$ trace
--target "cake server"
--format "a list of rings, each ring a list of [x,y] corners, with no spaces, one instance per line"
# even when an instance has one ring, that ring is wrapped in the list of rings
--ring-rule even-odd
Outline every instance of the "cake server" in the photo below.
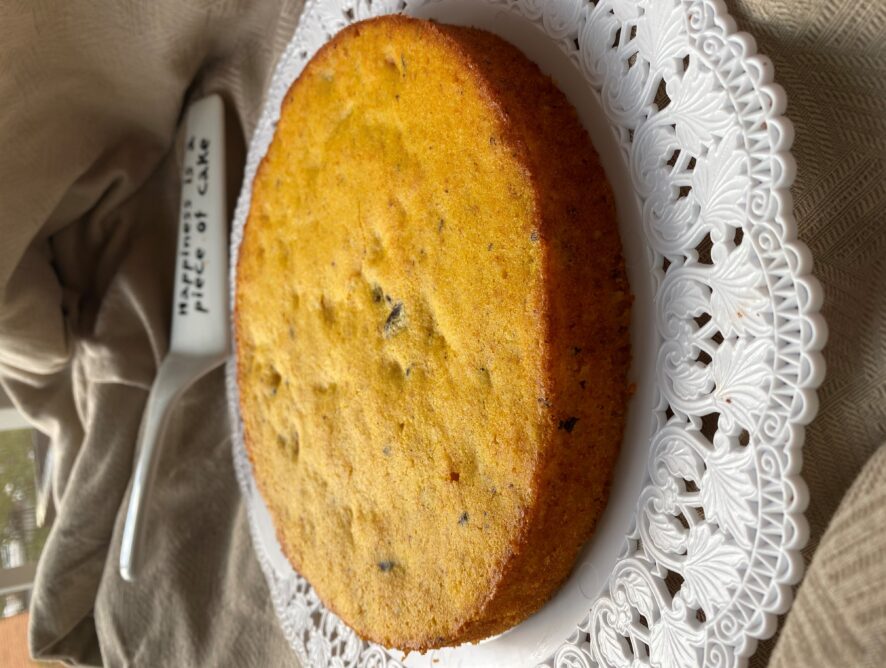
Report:
[[[123,531],[119,568],[122,578],[130,582],[136,579],[143,561],[146,520],[169,416],[182,393],[196,380],[225,361],[230,353],[227,284],[228,258],[228,223],[225,201],[224,109],[220,96],[212,95],[193,104],[187,112],[170,344],[168,352],[161,364],[149,395],[139,434],[129,500]]]

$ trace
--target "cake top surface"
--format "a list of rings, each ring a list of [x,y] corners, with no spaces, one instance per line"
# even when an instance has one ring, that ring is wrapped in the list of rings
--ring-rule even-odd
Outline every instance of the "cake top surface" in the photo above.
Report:
[[[274,138],[253,185],[251,209],[240,254],[236,306],[239,378],[247,447],[286,554],[328,605],[360,633],[390,646],[422,648],[450,639],[485,607],[523,540],[528,515],[538,500],[538,463],[553,440],[575,431],[577,419],[550,411],[551,334],[548,320],[551,243],[540,217],[538,187],[530,168],[526,139],[513,129],[475,49],[465,51],[458,35],[496,51],[496,65],[525,68],[532,85],[553,86],[516,49],[489,35],[397,17],[358,23],[339,34],[314,57],[286,97]],[[587,419],[576,431],[591,429]]]

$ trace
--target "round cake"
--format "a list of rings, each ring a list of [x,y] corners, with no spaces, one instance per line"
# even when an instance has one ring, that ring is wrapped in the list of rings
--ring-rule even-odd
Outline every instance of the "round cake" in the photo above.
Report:
[[[246,447],[284,552],[325,604],[363,637],[389,647],[415,651],[476,641],[508,629],[539,609],[565,580],[605,505],[622,434],[628,389],[630,301],[611,191],[585,130],[564,95],[516,48],[488,32],[393,16],[354,24],[337,35],[314,56],[287,94],[271,144],[253,183],[251,206],[238,259],[235,314],[239,390]]]

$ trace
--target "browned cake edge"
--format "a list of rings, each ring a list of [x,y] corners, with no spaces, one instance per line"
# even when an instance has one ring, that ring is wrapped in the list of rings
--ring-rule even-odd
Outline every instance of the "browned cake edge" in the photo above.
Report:
[[[515,47],[484,31],[439,25],[435,29],[449,37],[488,84],[490,101],[496,102],[513,145],[522,147],[540,206],[539,235],[543,250],[546,293],[546,357],[545,395],[539,398],[545,407],[550,444],[536,468],[533,503],[512,546],[512,554],[493,586],[482,610],[459,630],[455,642],[475,641],[506,630],[535,612],[551,597],[571,572],[577,554],[589,537],[606,502],[623,431],[628,390],[626,376],[630,360],[629,337],[630,295],[618,236],[613,194],[588,136],[571,105],[551,81]]]
[[[281,116],[291,102],[293,92],[323,52],[369,21],[418,24],[428,40],[444,40],[485,85],[490,104],[501,116],[509,141],[530,173],[539,206],[538,241],[542,246],[545,277],[546,372],[541,384],[549,446],[534,465],[533,502],[528,506],[504,567],[493,577],[486,600],[451,636],[388,639],[369,628],[354,628],[361,637],[402,649],[420,651],[484,639],[513,627],[543,606],[569,576],[579,550],[587,541],[605,505],[621,441],[629,392],[626,379],[630,358],[628,334],[631,301],[617,229],[613,194],[588,136],[566,98],[547,77],[515,47],[496,36],[480,30],[438,24],[393,15],[351,25],[325,44],[291,87],[282,104]],[[250,421],[241,402],[246,450],[253,464]],[[278,527],[277,539],[296,570],[300,568]],[[235,303],[234,322],[236,343],[240,344],[239,313]],[[319,598],[337,615],[334,604],[318,590]],[[238,378],[242,378],[242,357],[237,355]],[[259,490],[265,495],[262,480],[256,480]],[[266,164],[263,159],[255,180]]]

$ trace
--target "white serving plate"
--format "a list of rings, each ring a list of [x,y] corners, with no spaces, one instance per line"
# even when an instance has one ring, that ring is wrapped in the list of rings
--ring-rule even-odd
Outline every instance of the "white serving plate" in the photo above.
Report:
[[[752,37],[737,33],[719,0],[311,0],[276,70],[251,146],[232,233],[231,296],[254,174],[271,141],[283,96],[309,59],[334,34],[353,21],[393,12],[487,29],[512,42],[552,77],[576,108],[595,145],[615,193],[628,274],[635,297],[632,326],[634,396],[609,505],[567,584],[541,611],[507,633],[480,643],[407,656],[364,642],[324,606],[282,554],[243,447],[233,364],[227,369],[236,472],[248,510],[253,539],[282,627],[301,662],[311,666],[463,666],[492,668],[617,666],[677,668],[745,665],[758,640],[774,633],[776,615],[786,611],[803,566],[798,550],[806,543],[806,488],[799,474],[803,428],[817,412],[815,389],[823,378],[826,328],[819,311],[822,296],[807,248],[797,240],[789,190],[794,174],[791,125],[783,116],[785,93],[773,83],[771,62],[756,54]]]

